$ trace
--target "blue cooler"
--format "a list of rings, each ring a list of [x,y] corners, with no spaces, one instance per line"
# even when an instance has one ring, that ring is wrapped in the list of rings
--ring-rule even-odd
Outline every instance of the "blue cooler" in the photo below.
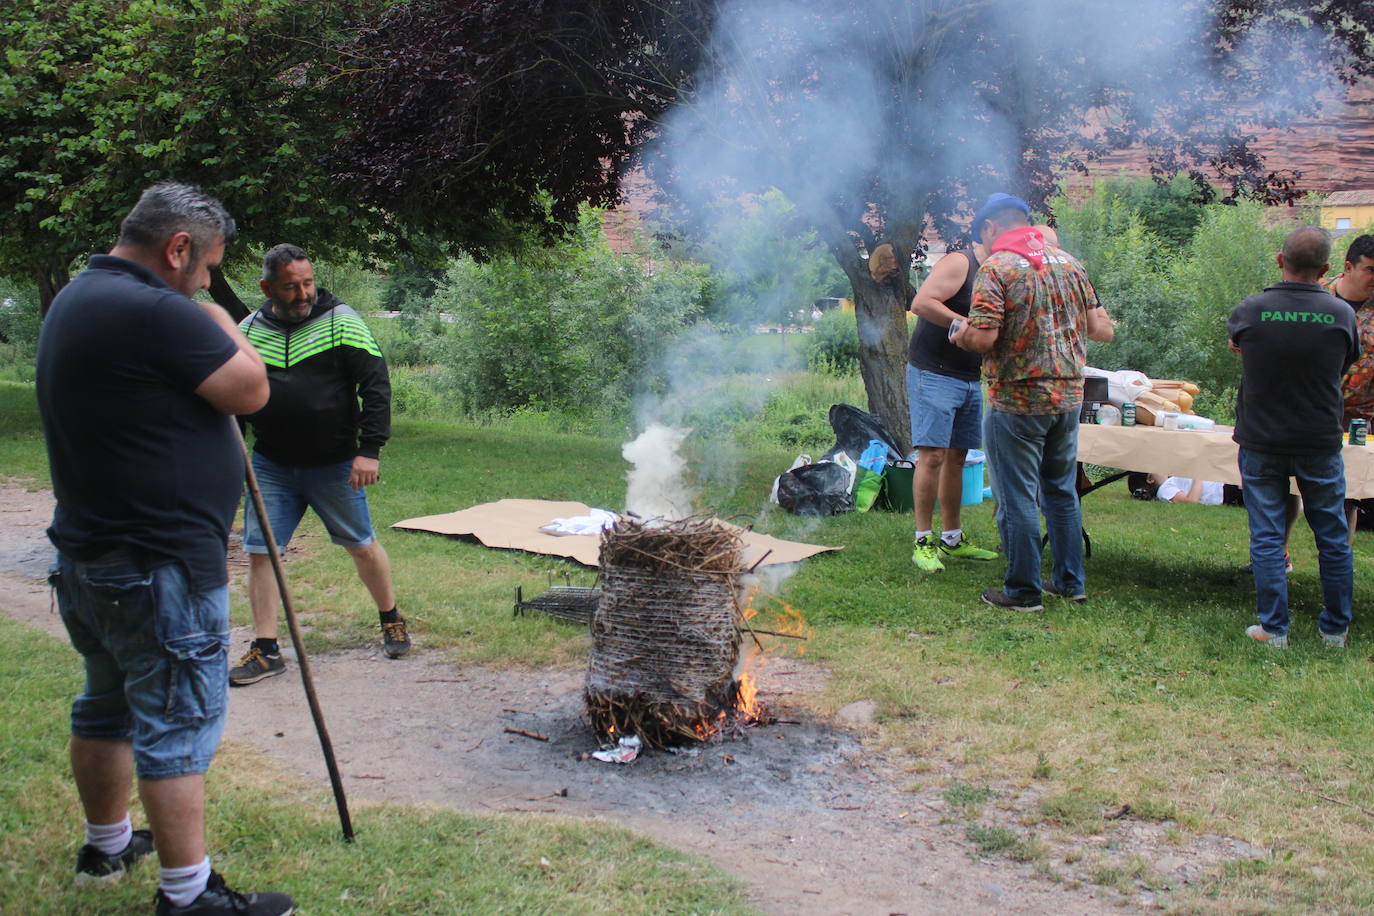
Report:
[[[970,449],[967,454],[964,467],[962,480],[963,490],[960,506],[978,505],[984,501],[986,456],[981,450]]]

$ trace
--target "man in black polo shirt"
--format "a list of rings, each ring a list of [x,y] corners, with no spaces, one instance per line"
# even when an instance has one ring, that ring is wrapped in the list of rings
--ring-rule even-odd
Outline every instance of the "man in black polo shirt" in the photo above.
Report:
[[[1231,347],[1241,355],[1243,372],[1236,405],[1235,439],[1251,535],[1250,550],[1260,624],[1249,626],[1246,635],[1273,648],[1286,648],[1289,628],[1288,592],[1284,556],[1284,518],[1290,478],[1295,478],[1318,551],[1324,604],[1318,630],[1327,646],[1344,647],[1351,616],[1353,569],[1343,509],[1345,482],[1342,455],[1342,376],[1361,353],[1355,313],[1346,302],[1325,292],[1317,282],[1329,267],[1330,237],[1323,228],[1305,227],[1289,233],[1277,258],[1283,281],[1241,302],[1227,321]]]
[[[204,776],[219,742],[226,716],[228,620],[226,541],[243,481],[244,464],[230,415],[257,411],[269,398],[264,364],[222,307],[188,298],[208,285],[209,271],[219,264],[235,224],[220,204],[192,186],[161,184],[148,189],[121,225],[117,244],[109,255],[100,255],[55,298],[41,333],[37,358],[37,393],[57,504],[49,535],[59,554],[51,576],[62,618],[85,664],[85,688],[72,704],[70,757],[86,820],[86,843],[78,854],[77,881],[113,881],[156,846],[161,866],[156,912],[282,916],[295,906],[286,894],[235,894],[210,869],[204,830]],[[152,831],[132,831],[127,808],[134,773]]]

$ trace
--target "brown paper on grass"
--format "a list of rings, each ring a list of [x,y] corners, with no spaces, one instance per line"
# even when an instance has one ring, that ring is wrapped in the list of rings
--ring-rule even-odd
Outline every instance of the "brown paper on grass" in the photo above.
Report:
[[[582,503],[524,499],[504,499],[455,512],[407,519],[395,523],[390,527],[449,535],[472,536],[489,548],[520,550],[545,555],[564,557],[590,567],[599,566],[599,535],[552,535],[539,529],[554,519],[588,515],[591,508]],[[748,568],[767,553],[760,566],[795,562],[817,554],[842,548],[787,541],[720,522],[738,531],[745,544],[744,562]]]
[[[1231,438],[1233,428],[1220,426],[1214,431],[1167,430],[1149,426],[1122,427],[1085,424],[1079,427],[1078,460],[1107,467],[1228,483],[1239,486],[1241,482],[1237,462],[1237,445]],[[1347,498],[1374,498],[1374,451],[1367,446],[1347,446],[1342,449],[1347,485]]]

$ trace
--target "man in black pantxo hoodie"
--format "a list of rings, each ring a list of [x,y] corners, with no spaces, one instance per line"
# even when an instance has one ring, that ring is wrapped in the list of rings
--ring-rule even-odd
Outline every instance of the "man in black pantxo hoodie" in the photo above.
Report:
[[[390,386],[385,361],[365,323],[356,312],[327,291],[315,287],[312,264],[303,249],[284,243],[266,253],[260,286],[268,300],[238,326],[266,363],[271,395],[266,408],[246,418],[255,433],[253,466],[278,548],[284,550],[308,505],[320,516],[333,542],[348,550],[379,611],[385,655],[396,659],[409,652],[410,638],[395,603],[388,556],[374,535],[364,487],[377,482],[380,450],[390,435]],[[277,640],[278,596],[264,537],[250,499],[245,509],[244,549],[250,556],[249,591],[256,637],[238,666],[230,670],[230,683],[241,687],[285,671]]]
[[[1272,648],[1286,648],[1290,621],[1284,554],[1284,509],[1292,479],[1296,479],[1305,515],[1317,545],[1323,600],[1318,626],[1324,645],[1343,649],[1352,615],[1352,558],[1343,510],[1345,482],[1342,452],[1342,377],[1361,353],[1354,309],[1338,297],[1327,294],[1317,282],[1329,267],[1330,236],[1320,227],[1303,227],[1289,233],[1277,258],[1283,280],[1237,305],[1227,321],[1230,344],[1242,358],[1242,378],[1236,402],[1235,441],[1251,535],[1250,549],[1259,623],[1248,627],[1246,635]]]

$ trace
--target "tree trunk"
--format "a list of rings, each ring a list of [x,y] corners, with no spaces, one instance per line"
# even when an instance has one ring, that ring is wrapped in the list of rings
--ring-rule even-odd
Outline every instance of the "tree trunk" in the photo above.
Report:
[[[873,282],[863,261],[859,275],[851,274],[860,344],[860,368],[868,399],[868,410],[877,415],[899,445],[907,449],[912,441],[906,384],[906,372],[908,340],[906,316],[910,297],[903,288],[907,285],[896,280],[881,284]]]
[[[892,243],[899,270],[884,283],[877,283],[871,275],[868,262],[860,256],[851,235],[840,231],[827,234],[827,246],[850,281],[855,304],[860,350],[860,368],[867,395],[869,412],[876,414],[897,443],[905,448],[911,448],[911,434],[906,383],[908,336],[907,313],[914,291],[910,283],[911,246],[900,239],[890,238],[882,240]],[[871,251],[874,241],[869,237],[868,242]]]
[[[228,282],[220,268],[215,268],[210,271],[210,281],[209,292],[213,300],[224,308],[237,324],[249,315],[250,311]]]
[[[67,264],[53,259],[47,259],[35,265],[34,274],[40,297],[40,318],[45,318],[53,300],[57,294],[70,280]]]

